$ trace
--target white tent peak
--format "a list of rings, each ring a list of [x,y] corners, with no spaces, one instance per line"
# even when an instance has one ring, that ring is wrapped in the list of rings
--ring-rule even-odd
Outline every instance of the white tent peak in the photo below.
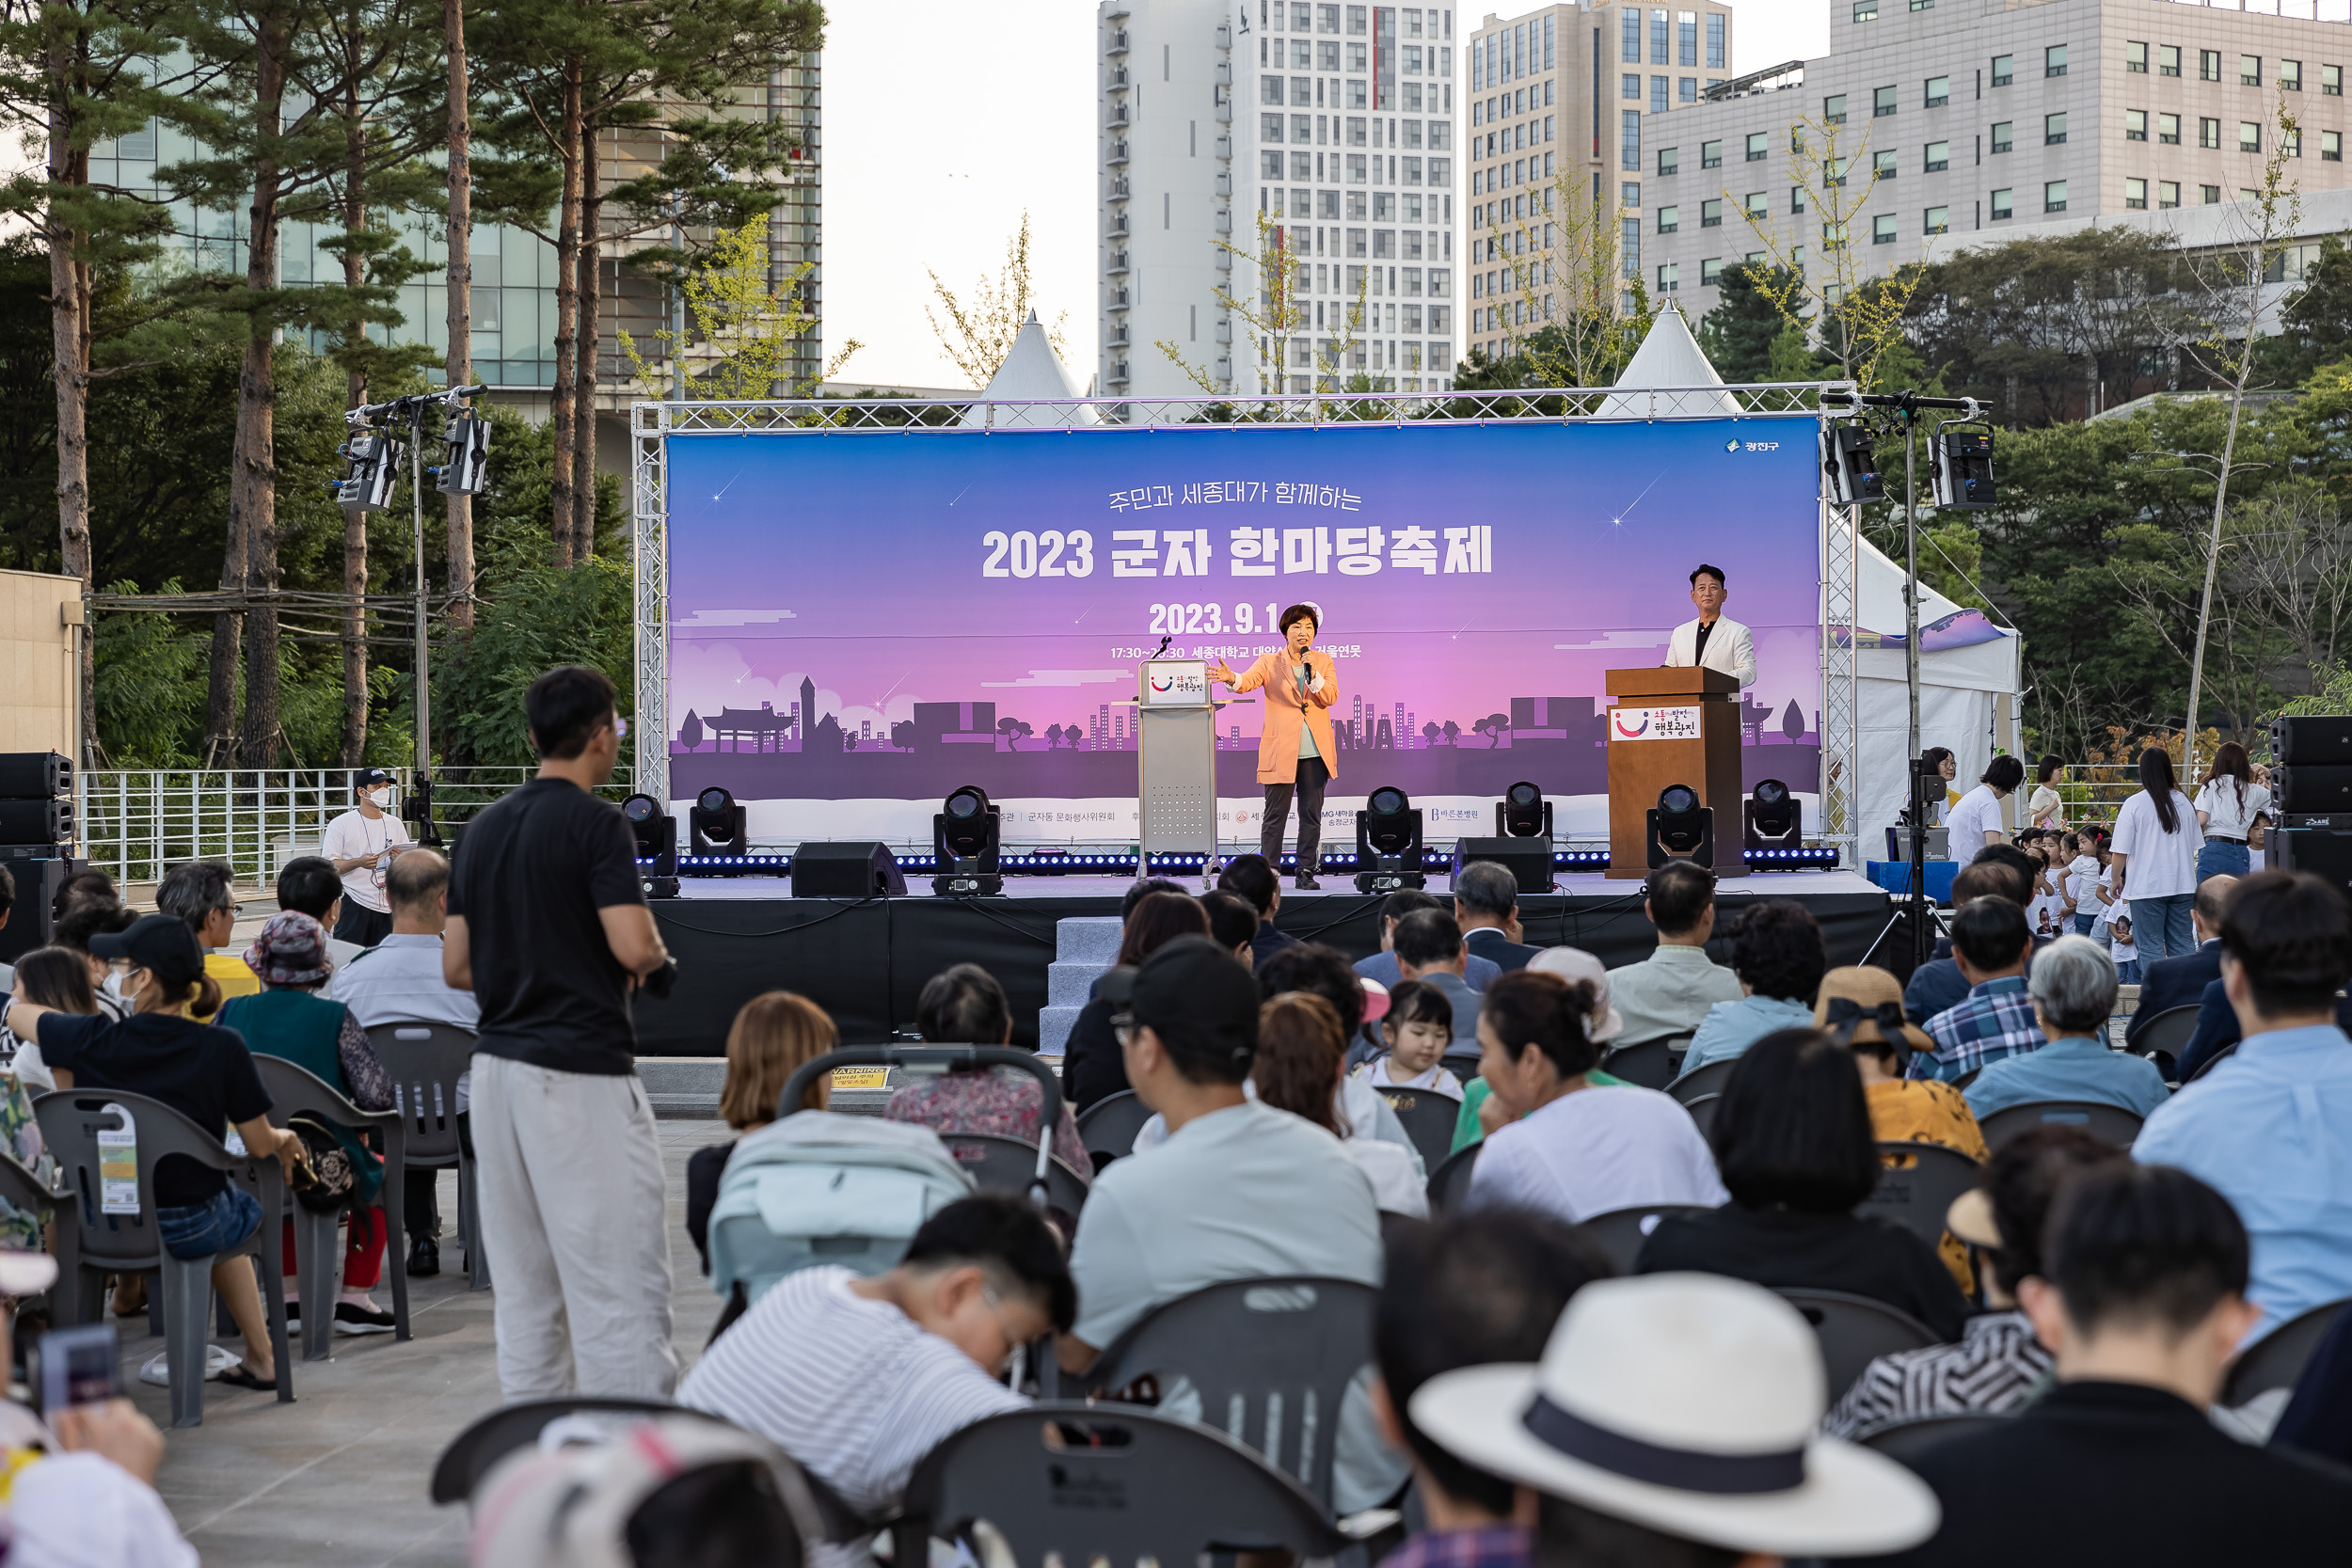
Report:
[[[1671,303],[1658,312],[1640,347],[1615,383],[1619,394],[1604,399],[1597,419],[1647,418],[1654,411],[1649,398],[1621,394],[1659,388],[1702,388],[1725,385],[1696,342],[1680,309]],[[1736,415],[1742,411],[1736,397],[1727,391],[1713,396],[1679,397],[1672,407],[1656,412],[1685,417],[1714,411],[1710,404],[1720,405],[1720,412]]]
[[[981,402],[1035,403],[1079,399],[1081,395],[1056,354],[1034,308],[1021,326],[1005,359],[979,396]],[[997,428],[1035,428],[1098,423],[1093,408],[1078,404],[1062,410],[1029,408],[991,420],[989,410],[977,404],[967,411],[961,422],[966,426],[993,425]]]

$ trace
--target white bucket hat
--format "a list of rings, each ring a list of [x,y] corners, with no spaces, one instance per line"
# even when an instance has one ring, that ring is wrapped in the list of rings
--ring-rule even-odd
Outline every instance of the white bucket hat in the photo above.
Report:
[[[1595,1008],[1587,1027],[1587,1037],[1596,1044],[1604,1044],[1615,1038],[1624,1029],[1622,1015],[1613,1005],[1607,968],[1598,958],[1588,951],[1564,946],[1547,948],[1529,960],[1526,966],[1531,971],[1551,974],[1572,983],[1591,984],[1595,996]]]
[[[1481,1366],[1442,1374],[1418,1389],[1409,1405],[1413,1423],[1449,1452],[1498,1476],[1661,1532],[1724,1548],[1800,1557],[1844,1557],[1898,1551],[1928,1539],[1941,1522],[1938,1500],[1924,1481],[1896,1462],[1858,1446],[1815,1434],[1825,1406],[1825,1378],[1816,1336],[1794,1307],[1759,1286],[1717,1275],[1667,1274],[1591,1283],[1575,1293],[1550,1336],[1541,1364]]]

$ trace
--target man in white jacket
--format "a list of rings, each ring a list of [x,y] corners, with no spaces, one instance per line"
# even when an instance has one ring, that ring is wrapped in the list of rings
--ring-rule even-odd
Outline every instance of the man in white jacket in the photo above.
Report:
[[[1697,618],[1676,628],[1671,637],[1665,666],[1672,667],[1702,666],[1733,675],[1743,689],[1756,681],[1756,671],[1751,628],[1721,614],[1727,594],[1723,569],[1704,562],[1691,574],[1691,596],[1699,612]]]

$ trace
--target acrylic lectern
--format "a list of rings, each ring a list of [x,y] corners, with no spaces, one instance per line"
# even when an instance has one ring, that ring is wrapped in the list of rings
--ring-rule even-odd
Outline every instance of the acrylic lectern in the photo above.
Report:
[[[1723,875],[1744,875],[1740,687],[1734,676],[1701,666],[1609,670],[1608,753],[1612,879],[1641,879],[1647,875],[1647,815],[1664,789],[1677,784],[1692,787],[1714,816],[1714,870]]]
[[[1217,853],[1217,833],[1215,726],[1219,704],[1213,699],[1203,659],[1146,661],[1140,669],[1136,715],[1139,844],[1145,862],[1137,874],[1149,876],[1148,858],[1154,853],[1201,854],[1203,870],[1214,870]]]

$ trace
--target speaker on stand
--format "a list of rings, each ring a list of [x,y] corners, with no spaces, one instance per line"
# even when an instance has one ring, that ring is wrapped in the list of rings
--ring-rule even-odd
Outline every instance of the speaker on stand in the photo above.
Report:
[[[2280,825],[2271,834],[2269,854],[2273,867],[2314,873],[2352,896],[2352,718],[2338,716],[2280,716],[2271,728],[2273,811]]]
[[[0,962],[8,962],[53,940],[56,897],[62,884],[81,865],[71,857],[76,832],[73,800],[74,775],[72,760],[56,752],[0,753],[0,866],[5,866],[13,885],[12,898],[0,932]]]

